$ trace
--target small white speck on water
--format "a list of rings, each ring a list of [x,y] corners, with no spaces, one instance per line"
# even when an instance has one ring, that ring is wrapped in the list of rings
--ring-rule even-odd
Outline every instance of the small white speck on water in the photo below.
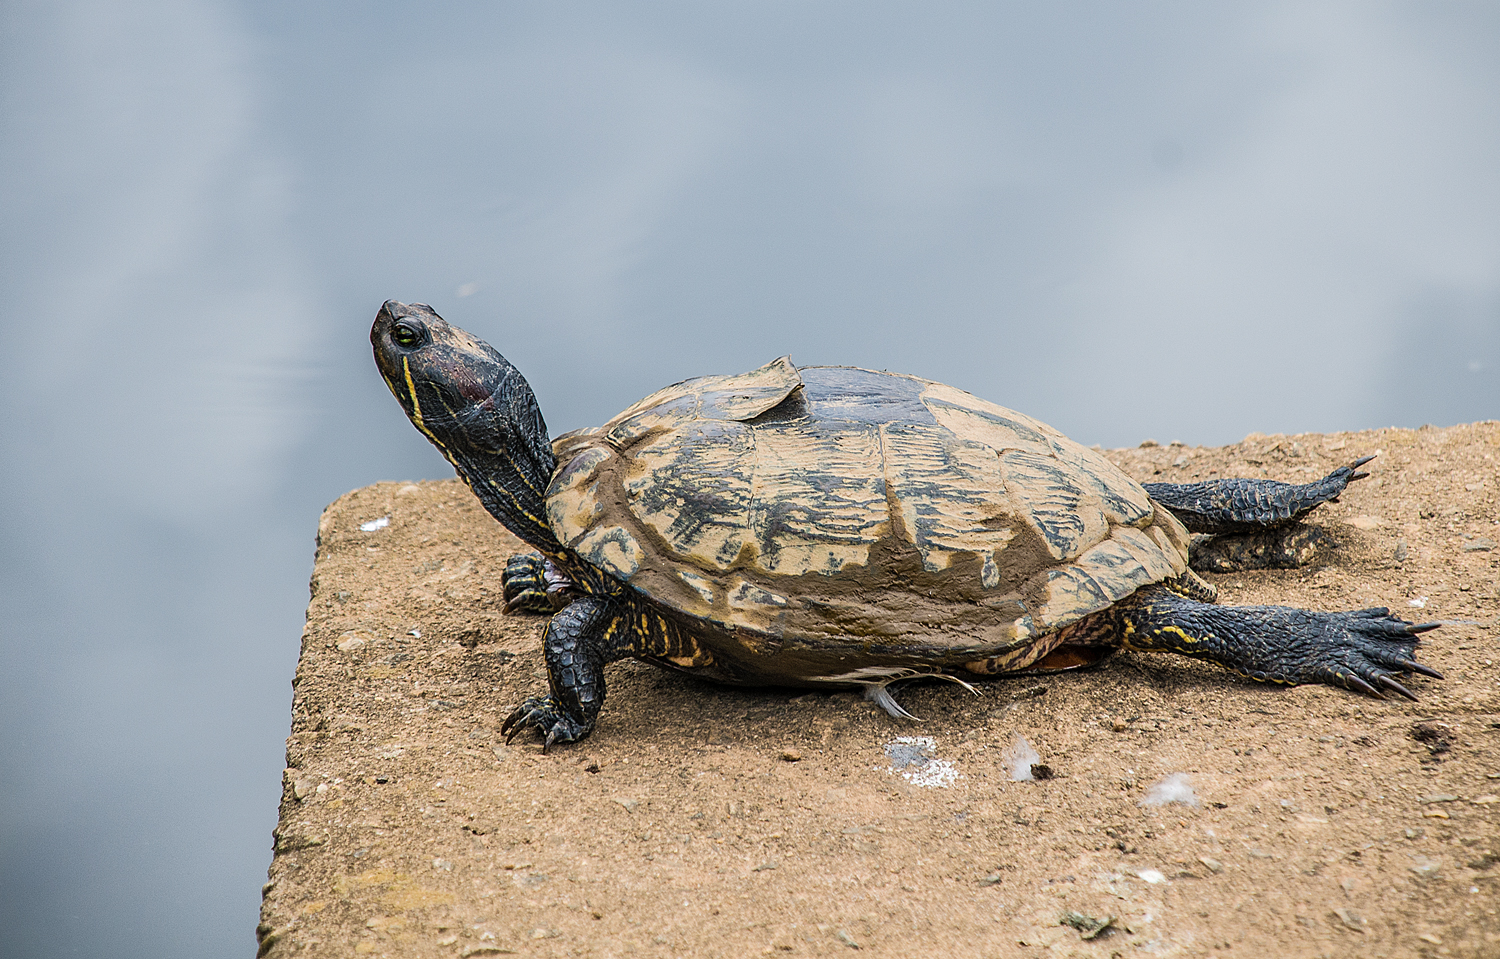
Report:
[[[388,515],[374,520],[363,523],[359,527],[361,531],[368,532],[373,532],[384,528],[388,526],[390,521],[390,516]]]
[[[889,771],[897,773],[914,785],[926,788],[947,788],[955,782],[959,775],[954,762],[934,757],[935,741],[932,737],[899,737],[887,743],[884,750],[891,764]]]

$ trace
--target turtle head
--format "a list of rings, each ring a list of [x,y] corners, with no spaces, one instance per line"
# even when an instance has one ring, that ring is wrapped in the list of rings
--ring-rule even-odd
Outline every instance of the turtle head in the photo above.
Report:
[[[543,417],[528,382],[497,350],[467,332],[444,321],[430,306],[387,301],[379,310],[370,334],[376,364],[385,382],[414,425],[443,453],[493,516],[527,543],[547,551],[558,547],[546,518],[545,492],[556,465]]]

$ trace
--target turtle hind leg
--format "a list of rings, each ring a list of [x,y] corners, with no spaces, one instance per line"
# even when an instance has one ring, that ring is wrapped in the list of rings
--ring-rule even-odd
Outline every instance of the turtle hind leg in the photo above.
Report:
[[[1034,675],[1096,668],[1118,651],[1117,647],[1104,646],[1064,645],[1051,651],[1018,675]]]
[[[1028,676],[1093,668],[1114,654],[1120,647],[1120,627],[1112,608],[1090,615],[1055,632],[1039,637],[1031,643],[985,659],[966,662],[963,667],[970,672],[982,676]]]
[[[1374,457],[1364,457],[1337,469],[1321,479],[1308,484],[1290,484],[1273,480],[1232,478],[1189,484],[1153,483],[1143,485],[1152,499],[1168,509],[1193,533],[1254,533],[1285,525],[1299,519],[1321,504],[1336,500],[1349,483],[1370,475],[1357,469]]]
[[[1214,662],[1254,680],[1290,685],[1316,683],[1338,686],[1381,697],[1388,691],[1416,699],[1395,677],[1397,673],[1416,673],[1441,679],[1441,674],[1413,660],[1419,634],[1438,627],[1436,623],[1413,624],[1391,615],[1385,607],[1343,612],[1321,612],[1274,606],[1225,607],[1197,602],[1160,587],[1146,587],[1111,609],[1118,620],[1121,643],[1126,649],[1177,653]]]

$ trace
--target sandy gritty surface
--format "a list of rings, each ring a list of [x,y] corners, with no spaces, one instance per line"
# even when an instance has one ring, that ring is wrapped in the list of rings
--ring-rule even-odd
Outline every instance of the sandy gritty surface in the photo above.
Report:
[[[1341,546],[1305,569],[1210,576],[1225,603],[1274,603],[1331,609],[1386,605],[1413,619],[1445,621],[1418,651],[1447,681],[1413,678],[1421,702],[1381,701],[1326,687],[1269,688],[1178,657],[1120,653],[1097,671],[986,682],[977,697],[947,683],[904,687],[897,698],[925,722],[900,724],[853,694],[718,688],[632,662],[609,667],[609,700],[590,740],[543,755],[532,738],[505,745],[498,726],[520,699],[545,688],[538,617],[502,614],[499,573],[517,545],[457,481],[379,484],[345,495],[324,513],[295,693],[284,793],[260,931],[262,955],[343,957],[852,955],[1059,956],[1500,956],[1500,423],[1328,435],[1256,436],[1217,450],[1162,445],[1107,454],[1140,481],[1245,475],[1304,481],[1377,449],[1372,475],[1314,517]],[[1004,756],[1019,734],[1055,777],[1014,783]],[[1142,806],[1151,786],[1185,772],[1200,805]],[[1114,923],[1095,939],[1059,921],[1067,911]]]

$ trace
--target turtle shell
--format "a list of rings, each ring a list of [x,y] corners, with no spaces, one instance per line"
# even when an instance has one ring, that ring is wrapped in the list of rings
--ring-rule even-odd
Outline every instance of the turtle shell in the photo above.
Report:
[[[645,398],[601,427],[569,434],[554,443],[560,465],[546,496],[550,522],[560,541],[577,555],[672,610],[733,636],[757,635],[808,649],[862,646],[966,658],[1014,649],[1186,569],[1188,535],[1180,523],[1112,463],[1044,424],[951,387],[911,376],[846,367],[795,367],[785,356],[749,373],[687,380]]]

